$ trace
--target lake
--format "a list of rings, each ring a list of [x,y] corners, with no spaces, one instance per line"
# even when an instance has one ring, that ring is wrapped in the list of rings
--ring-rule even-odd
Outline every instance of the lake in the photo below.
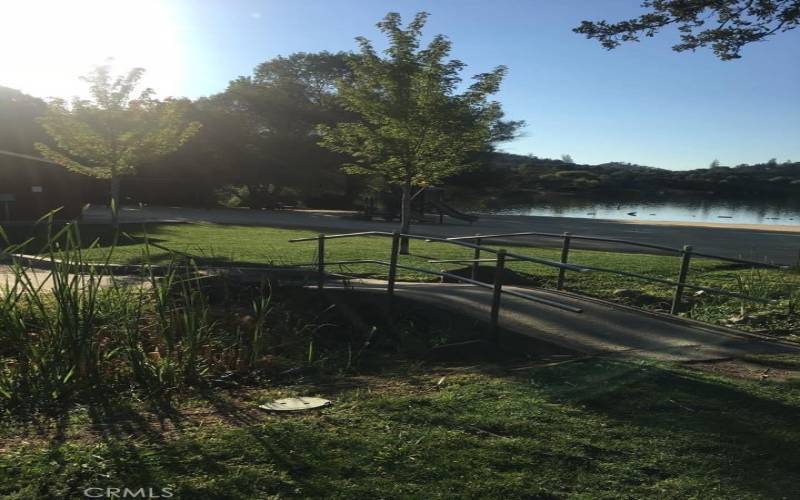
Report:
[[[509,215],[526,215],[629,220],[673,221],[715,222],[719,223],[791,225],[800,224],[800,200],[763,201],[759,200],[713,200],[691,199],[667,200],[628,200],[624,201],[587,199],[568,197],[556,197],[537,200],[529,204],[499,209],[483,209],[482,213]]]

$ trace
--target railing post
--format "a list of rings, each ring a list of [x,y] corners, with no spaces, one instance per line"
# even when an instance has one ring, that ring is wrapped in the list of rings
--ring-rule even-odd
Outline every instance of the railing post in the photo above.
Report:
[[[321,289],[323,288],[325,277],[325,234],[319,234],[318,237],[318,288]]]
[[[479,261],[481,253],[481,245],[482,239],[476,235],[474,242],[477,246],[474,250],[474,260],[472,264],[471,279],[476,280],[478,275],[479,269]]]
[[[493,294],[491,308],[491,312],[490,323],[492,340],[496,343],[499,341],[498,323],[502,289],[502,282],[505,264],[506,254],[506,249],[500,249],[496,256],[496,261]]]
[[[391,304],[394,293],[396,279],[400,237],[400,233],[396,231],[392,233],[392,240],[390,260],[387,290],[389,298]]]
[[[568,258],[569,254],[571,237],[569,232],[563,232],[563,244],[562,246],[560,262],[564,264],[568,263]],[[557,283],[557,290],[562,290],[563,288],[566,270],[563,266],[559,271]]]
[[[690,263],[692,247],[688,245],[683,247],[681,263],[678,280],[678,285],[676,286],[673,299],[670,314],[677,314],[681,306],[681,301],[684,288],[683,283],[684,285],[688,272]]]

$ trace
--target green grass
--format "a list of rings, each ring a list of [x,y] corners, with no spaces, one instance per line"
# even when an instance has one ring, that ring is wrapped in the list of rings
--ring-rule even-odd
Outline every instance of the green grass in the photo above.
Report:
[[[513,371],[494,366],[453,369],[441,366],[391,363],[375,374],[317,380],[306,377],[277,386],[200,393],[179,403],[172,414],[158,418],[124,396],[87,405],[55,421],[7,422],[0,432],[0,496],[7,498],[80,498],[85,487],[171,488],[177,498],[641,498],[797,498],[800,494],[800,425],[800,383],[742,379],[677,366],[598,359]],[[271,415],[254,410],[257,404],[276,397],[312,394],[333,399],[333,407],[300,415]],[[763,366],[800,368],[800,359],[767,360]]]
[[[168,489],[178,498],[787,498],[800,497],[800,426],[800,358],[794,356],[687,365],[539,354],[518,349],[504,358],[481,346],[475,354],[491,354],[496,364],[447,365],[430,362],[433,346],[480,336],[480,328],[467,318],[415,307],[399,309],[390,328],[382,308],[367,297],[330,301],[326,294],[279,287],[269,303],[264,290],[181,272],[139,287],[123,282],[101,287],[98,275],[74,276],[69,265],[105,257],[110,243],[106,232],[83,228],[85,242],[101,237],[98,246],[78,251],[67,238],[59,250],[68,262],[58,266],[52,292],[38,291],[23,267],[14,267],[19,288],[3,288],[0,300],[0,498],[82,498],[86,488]],[[314,244],[289,244],[286,240],[309,232],[261,228],[200,225],[157,225],[146,231],[156,244],[210,263],[290,264],[314,261]],[[772,294],[783,280],[796,280],[796,274],[736,270],[698,261],[697,279],[736,280],[753,293]],[[674,273],[674,257],[575,251],[574,258],[609,267],[630,266],[638,272]],[[271,415],[256,406],[275,397],[317,395],[334,400],[332,408],[298,415]],[[329,260],[388,256],[388,239],[365,238],[329,242]],[[429,258],[469,257],[471,250],[415,241],[405,262],[425,267]],[[113,249],[113,260],[135,263],[143,259],[143,234],[132,235]],[[624,285],[618,280],[592,274],[570,277],[570,284],[598,294]],[[517,270],[553,280],[540,266],[514,263]],[[154,260],[171,260],[170,251],[149,249]],[[525,249],[533,255],[553,256],[552,249]],[[426,274],[403,273],[404,279],[428,279]],[[716,307],[740,307],[735,303],[710,303]]]
[[[113,252],[112,261],[126,263],[142,262],[145,234],[154,244],[192,256],[200,262],[279,265],[309,264],[316,261],[317,242],[289,243],[289,239],[316,235],[313,231],[261,227],[202,224],[152,224],[145,227],[133,225],[122,228],[131,238],[121,237]],[[773,305],[764,306],[719,296],[706,296],[694,299],[692,290],[686,292],[687,301],[695,303],[690,315],[709,322],[721,322],[745,312],[768,312],[754,320],[747,317],[737,325],[741,328],[792,337],[800,330],[800,291],[800,271],[752,270],[713,260],[696,258],[692,260],[689,281],[700,285],[753,294],[776,301]],[[614,291],[620,289],[640,290],[647,295],[646,300],[637,300],[635,305],[661,310],[668,309],[673,291],[670,287],[600,272],[582,273],[567,272],[566,289],[589,295],[621,301],[627,300],[614,297]],[[679,266],[679,257],[636,253],[572,250],[569,262],[626,271],[676,280]],[[390,239],[383,237],[361,237],[326,241],[326,260],[330,262],[339,260],[372,259],[389,260]],[[467,264],[430,264],[427,260],[472,258],[473,250],[448,244],[411,241],[411,255],[401,257],[400,263],[436,271],[463,268]],[[554,288],[557,275],[555,268],[524,262],[510,262],[507,267],[514,271],[533,276],[539,285]],[[104,259],[111,240],[108,229],[101,226],[84,226],[81,230],[86,243],[100,238],[101,246],[85,252],[86,258]],[[377,265],[329,266],[330,271],[340,271],[378,278],[386,277],[387,268]],[[515,247],[513,251],[526,255],[553,260],[559,260],[560,249]],[[433,275],[400,269],[398,279],[416,281],[437,280]],[[153,261],[165,261],[171,258],[170,251],[150,247],[150,256]],[[26,230],[17,229],[16,240],[22,240]]]

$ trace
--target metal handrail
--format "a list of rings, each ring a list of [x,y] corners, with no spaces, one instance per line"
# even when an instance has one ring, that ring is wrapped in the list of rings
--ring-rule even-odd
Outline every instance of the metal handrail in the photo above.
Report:
[[[492,289],[493,285],[454,274],[441,271],[435,271],[419,267],[396,264],[397,268],[415,271],[452,279],[484,288]],[[503,289],[502,293],[571,312],[580,313],[583,311],[581,308],[545,299],[529,294]],[[354,260],[330,261],[325,264],[330,265],[369,264],[376,264],[386,266],[391,266],[390,262],[372,259],[358,259]],[[302,264],[299,266],[312,266],[316,264]]]
[[[295,238],[287,240],[291,243],[310,241],[317,241],[321,236],[325,239],[333,239],[353,237],[364,236],[376,235],[387,236],[392,236],[393,233],[388,232],[376,231],[367,231],[365,232],[360,232],[339,234],[329,235],[322,234],[318,236],[311,237]]]
[[[561,252],[561,263],[567,263],[571,239],[610,242],[624,244],[670,252],[674,252],[681,256],[681,263],[677,281],[670,280],[648,276],[637,273],[586,265],[581,266],[586,270],[610,273],[668,285],[675,287],[670,313],[675,314],[680,310],[684,288],[688,288],[731,297],[762,303],[770,303],[767,300],[717,288],[694,285],[686,282],[690,264],[691,257],[696,256],[754,266],[782,269],[788,269],[788,266],[765,263],[736,258],[708,254],[694,251],[691,246],[684,246],[681,250],[664,246],[615,238],[575,235],[566,232],[560,235],[554,233],[532,232],[519,232],[502,234],[484,235],[477,235],[448,238],[453,241],[473,240],[479,247],[475,252],[475,259],[480,257],[481,250],[480,246],[486,239],[532,235],[559,238],[563,240]],[[559,272],[556,288],[560,291],[564,285],[566,269],[562,268]],[[473,276],[476,272],[479,260],[473,260]]]
[[[645,243],[623,239],[594,236],[578,235],[569,233],[570,239],[615,243],[653,249],[680,254],[684,251],[682,249],[655,244]],[[564,234],[540,232],[518,232],[516,233],[510,233],[451,237],[446,239],[453,241],[473,240],[480,239],[484,241],[493,239],[523,236],[536,236],[558,238],[563,238]],[[692,251],[693,255],[708,258],[763,267],[772,267],[780,269],[788,269],[790,266],[760,262],[744,259],[716,255],[697,252]]]
[[[585,268],[579,265],[564,263],[522,255],[506,252],[507,255],[517,260],[522,260],[553,267],[561,269],[566,269],[578,272],[585,272]],[[434,242],[449,243],[491,253],[497,254],[501,251],[484,247],[478,244],[473,244],[461,241],[452,241],[447,238],[424,237],[413,235],[400,235],[407,236],[413,239],[418,239],[427,242]]]
[[[477,249],[491,253],[497,254],[499,250],[483,247],[479,245],[462,241],[453,240],[449,238],[442,238],[400,233],[399,237],[429,242],[437,242],[453,244],[467,248]],[[394,233],[378,231],[363,232],[328,235],[323,234],[313,237],[296,238],[288,240],[290,243],[312,241],[317,241],[321,238],[325,240],[353,237],[370,236],[377,236],[392,237]],[[562,263],[554,261],[516,254],[508,253],[507,255],[519,260],[523,260],[543,265],[580,272],[585,272],[584,268],[578,265]]]
[[[712,287],[707,287],[661,278],[625,271],[586,265],[582,265],[584,272],[592,271],[610,273],[639,279],[671,286],[679,286],[703,291],[752,301],[762,303],[770,303],[771,301]],[[445,259],[443,260],[428,260],[427,263],[456,263],[460,262],[464,263],[479,262],[495,262],[497,259]],[[511,258],[506,261],[520,261],[521,259]]]
[[[325,239],[331,239],[362,236],[392,236],[391,261],[387,262],[374,259],[361,259],[333,262],[327,265],[340,265],[360,263],[370,263],[388,266],[389,272],[387,283],[387,292],[390,317],[395,292],[396,276],[398,268],[436,275],[475,285],[480,287],[493,289],[490,310],[490,328],[492,341],[499,342],[499,315],[501,304],[501,297],[503,293],[570,312],[583,312],[580,308],[573,306],[523,293],[503,289],[502,279],[505,266],[506,250],[490,250],[497,255],[494,283],[490,284],[467,278],[443,271],[439,272],[411,266],[401,265],[397,263],[401,238],[429,241],[438,241],[473,248],[478,252],[481,246],[463,242],[453,242],[440,238],[431,238],[415,235],[374,231],[366,232],[331,235],[320,234],[315,238],[295,238],[289,242],[312,241],[316,240],[318,245],[317,274],[318,279],[317,286],[321,291],[324,287],[325,277],[328,275],[325,270]],[[527,258],[523,256],[524,259],[547,265],[553,265],[560,268],[560,272],[564,272],[565,268],[580,269],[576,266],[552,262],[542,259]]]
[[[691,254],[724,260],[783,268],[784,267],[704,254],[695,253],[687,246],[680,250],[668,247],[635,242],[620,239],[589,236],[577,236],[566,233],[560,235],[553,233],[527,232],[489,235],[477,235],[447,238],[431,237],[410,234],[392,233],[381,231],[368,231],[330,235],[321,234],[315,237],[309,237],[290,239],[289,242],[319,241],[321,254],[324,250],[324,240],[365,236],[387,236],[395,239],[405,238],[431,242],[447,243],[474,249],[475,259],[430,260],[429,263],[460,262],[471,262],[473,266],[472,280],[448,273],[438,272],[397,264],[394,255],[397,251],[393,244],[393,263],[376,260],[362,260],[340,261],[341,264],[353,263],[372,263],[390,266],[390,289],[393,285],[393,273],[392,266],[442,276],[447,276],[463,282],[489,287],[491,285],[475,280],[478,262],[496,261],[499,269],[503,266],[507,257],[512,261],[525,261],[560,269],[557,289],[561,290],[565,271],[588,272],[592,271],[609,273],[676,287],[671,310],[673,314],[678,311],[684,287],[715,294],[762,303],[770,303],[771,301],[721,289],[691,284],[685,281]],[[625,271],[594,266],[570,264],[566,262],[569,248],[569,242],[571,238],[579,239],[622,243],[668,251],[676,252],[683,256],[680,275],[677,281]],[[564,238],[564,245],[560,262],[508,252],[504,249],[493,249],[480,244],[485,239],[525,235],[535,235]],[[479,259],[481,251],[496,254],[496,259]],[[320,277],[323,274],[324,262],[319,261]],[[502,285],[495,284],[495,293],[499,295]],[[322,276],[319,284],[322,288]],[[467,242],[474,239],[475,243]]]
[[[559,238],[563,238],[564,234],[539,232],[520,232],[516,233],[512,233],[453,237],[447,239],[455,241],[479,238],[485,240],[509,237],[526,236],[537,236]],[[579,239],[627,244],[666,251],[681,253],[680,249],[659,245],[635,242],[628,240],[609,238],[588,236],[584,236],[569,234],[574,239]]]

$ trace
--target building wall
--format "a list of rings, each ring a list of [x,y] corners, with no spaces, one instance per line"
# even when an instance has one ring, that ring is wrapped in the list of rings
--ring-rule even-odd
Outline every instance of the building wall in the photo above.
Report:
[[[16,158],[0,158],[0,221],[24,221],[37,219],[48,212],[57,208],[62,207],[56,217],[60,219],[69,219],[77,217],[85,203],[96,202],[103,189],[103,182],[70,172],[60,166]]]

